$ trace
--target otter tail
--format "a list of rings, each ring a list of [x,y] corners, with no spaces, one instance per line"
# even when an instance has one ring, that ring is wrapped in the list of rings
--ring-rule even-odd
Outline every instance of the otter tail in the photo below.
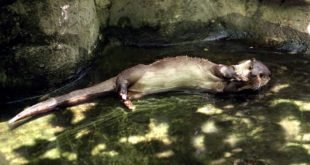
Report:
[[[110,92],[114,90],[115,88],[115,77],[90,87],[73,91],[67,94],[65,94],[61,96],[51,98],[45,101],[43,101],[25,109],[7,122],[10,124],[13,124],[18,121],[25,118],[33,116],[39,114],[47,112],[52,110],[58,106],[65,105],[72,105],[80,103],[85,101],[89,99],[90,98]]]

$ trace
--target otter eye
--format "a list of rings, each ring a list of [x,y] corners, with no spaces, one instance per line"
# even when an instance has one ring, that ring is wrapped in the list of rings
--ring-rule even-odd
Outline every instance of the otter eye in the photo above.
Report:
[[[249,66],[249,68],[247,69],[252,70],[253,68],[253,66]]]
[[[261,74],[260,72],[259,77],[264,78],[265,76],[262,72]]]

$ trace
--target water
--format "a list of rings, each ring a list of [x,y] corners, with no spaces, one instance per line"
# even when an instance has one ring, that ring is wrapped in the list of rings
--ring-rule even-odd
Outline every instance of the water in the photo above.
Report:
[[[64,108],[31,120],[12,130],[9,129],[6,122],[13,115],[9,113],[1,115],[0,126],[0,164],[129,164],[230,164],[243,162],[261,164],[310,164],[310,158],[310,77],[310,58],[300,55],[292,55],[269,51],[252,49],[242,45],[233,43],[216,43],[211,45],[197,44],[170,47],[146,48],[111,46],[103,52],[101,58],[97,60],[93,67],[83,78],[53,94],[54,95],[93,84],[112,76],[124,69],[139,63],[149,63],[162,57],[183,54],[204,57],[218,63],[231,64],[241,60],[255,57],[268,65],[272,72],[272,80],[267,88],[258,93],[231,95],[193,95],[181,93],[170,93],[146,97],[133,102],[137,108],[135,112],[128,112],[122,106],[117,97],[113,96],[101,97],[84,104],[68,108]],[[31,105],[27,102],[22,104],[5,107],[3,111],[20,111],[22,107]]]

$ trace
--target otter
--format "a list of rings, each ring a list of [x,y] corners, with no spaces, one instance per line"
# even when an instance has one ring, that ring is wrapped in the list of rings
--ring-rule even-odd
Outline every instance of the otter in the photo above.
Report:
[[[117,92],[123,103],[129,110],[133,110],[135,108],[131,101],[133,99],[138,99],[146,95],[154,94],[163,92],[174,91],[194,91],[214,93],[231,92],[237,92],[245,90],[258,90],[269,82],[271,74],[270,69],[261,62],[255,59],[244,60],[235,65],[216,64],[206,59],[194,57],[182,56],[175,57],[168,57],[147,65],[139,64],[123,71],[116,76],[93,86],[82,89],[76,90],[67,94],[49,99],[45,101],[36,104],[25,109],[10,120],[8,123],[12,124],[22,119],[50,111],[59,106],[64,105],[71,105],[80,103],[96,96],[105,94],[111,92]]]

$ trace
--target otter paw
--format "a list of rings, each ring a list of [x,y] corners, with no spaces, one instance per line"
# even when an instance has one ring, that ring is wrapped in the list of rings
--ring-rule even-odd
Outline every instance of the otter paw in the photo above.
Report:
[[[130,100],[124,100],[123,102],[126,107],[130,110],[132,111],[136,109],[134,108],[136,108]]]

